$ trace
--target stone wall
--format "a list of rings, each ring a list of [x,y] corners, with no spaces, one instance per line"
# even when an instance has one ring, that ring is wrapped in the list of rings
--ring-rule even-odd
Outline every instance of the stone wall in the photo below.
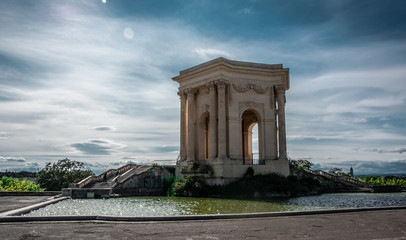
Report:
[[[160,167],[153,167],[147,171],[142,173],[138,175],[134,175],[123,183],[113,189],[112,188],[112,193],[116,194],[132,196],[148,196],[163,195],[163,183],[166,177],[172,176],[172,174],[164,168]]]

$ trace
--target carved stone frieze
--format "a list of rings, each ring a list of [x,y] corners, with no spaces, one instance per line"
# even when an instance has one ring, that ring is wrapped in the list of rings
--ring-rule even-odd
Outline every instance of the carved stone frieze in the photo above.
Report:
[[[235,91],[242,93],[246,92],[250,89],[248,84],[242,84],[236,85],[238,84],[232,84],[233,87]]]
[[[242,93],[244,93],[250,90],[252,90],[258,94],[262,94],[266,93],[269,89],[269,87],[266,87],[264,88],[258,85],[254,84],[232,84],[233,87],[235,91]]]

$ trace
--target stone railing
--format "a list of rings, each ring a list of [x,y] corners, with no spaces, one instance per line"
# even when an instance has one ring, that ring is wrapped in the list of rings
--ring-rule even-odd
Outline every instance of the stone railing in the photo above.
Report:
[[[139,165],[133,164],[128,164],[116,169],[110,169],[95,176],[90,176],[84,179],[78,183],[74,184],[74,187],[79,188],[83,188],[91,184],[92,183],[99,182],[103,181],[104,175],[105,175],[107,179],[114,175],[117,170],[117,174],[120,175],[125,172],[137,167]]]
[[[70,185],[70,187],[81,188],[82,188],[87,185],[91,183],[92,181],[93,183],[93,177],[95,176],[88,176],[88,177],[75,184]]]
[[[343,176],[333,174],[320,170],[311,170],[310,172],[315,175],[318,175],[323,176],[332,180],[338,181],[342,181],[364,187],[371,187],[371,184],[361,181],[356,178],[344,175],[341,175]]]
[[[139,165],[135,167],[130,169],[124,173],[119,175],[115,178],[113,180],[114,183],[113,188],[117,186],[119,184],[124,182],[134,175],[139,174],[151,168],[151,166],[147,165]]]

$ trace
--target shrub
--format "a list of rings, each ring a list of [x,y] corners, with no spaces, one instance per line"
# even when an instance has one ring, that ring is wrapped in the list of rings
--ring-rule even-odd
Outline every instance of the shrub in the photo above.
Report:
[[[194,197],[201,196],[205,195],[205,185],[199,178],[195,178],[187,176],[188,177],[180,178],[175,178],[172,184],[170,189],[168,191],[168,195],[171,196],[192,196]]]
[[[375,177],[371,176],[372,177],[366,177],[362,178],[362,181],[371,183],[373,185],[378,186],[397,185],[406,186],[406,180],[396,177],[387,177],[383,178],[379,177]]]
[[[244,174],[244,177],[253,177],[255,173],[253,167],[250,166],[250,168],[249,166]]]
[[[43,189],[39,187],[41,186],[40,185],[26,179],[20,181],[19,179],[10,177],[2,177],[0,181],[0,191],[22,192],[31,191],[43,191]]]
[[[175,181],[176,178],[173,176],[168,176],[170,177],[166,177],[163,182],[163,192],[168,196],[173,196],[172,190],[172,186]]]

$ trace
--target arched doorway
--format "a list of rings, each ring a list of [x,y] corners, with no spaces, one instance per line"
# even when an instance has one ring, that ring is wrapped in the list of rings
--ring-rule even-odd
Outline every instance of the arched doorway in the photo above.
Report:
[[[250,165],[254,164],[258,164],[261,157],[260,154],[260,143],[259,124],[259,120],[256,113],[251,110],[246,110],[242,115],[241,120],[242,118],[242,141],[243,147],[242,145],[243,155],[243,164]],[[255,128],[255,134],[252,133]]]
[[[210,158],[209,157],[210,145],[209,141],[211,132],[209,131],[210,127],[210,116],[208,112],[206,112],[201,115],[200,120],[200,128],[199,126],[200,132],[200,138],[199,159],[201,160]]]
[[[253,164],[255,165],[259,164],[259,133],[258,124],[255,124],[252,129],[252,152]]]

